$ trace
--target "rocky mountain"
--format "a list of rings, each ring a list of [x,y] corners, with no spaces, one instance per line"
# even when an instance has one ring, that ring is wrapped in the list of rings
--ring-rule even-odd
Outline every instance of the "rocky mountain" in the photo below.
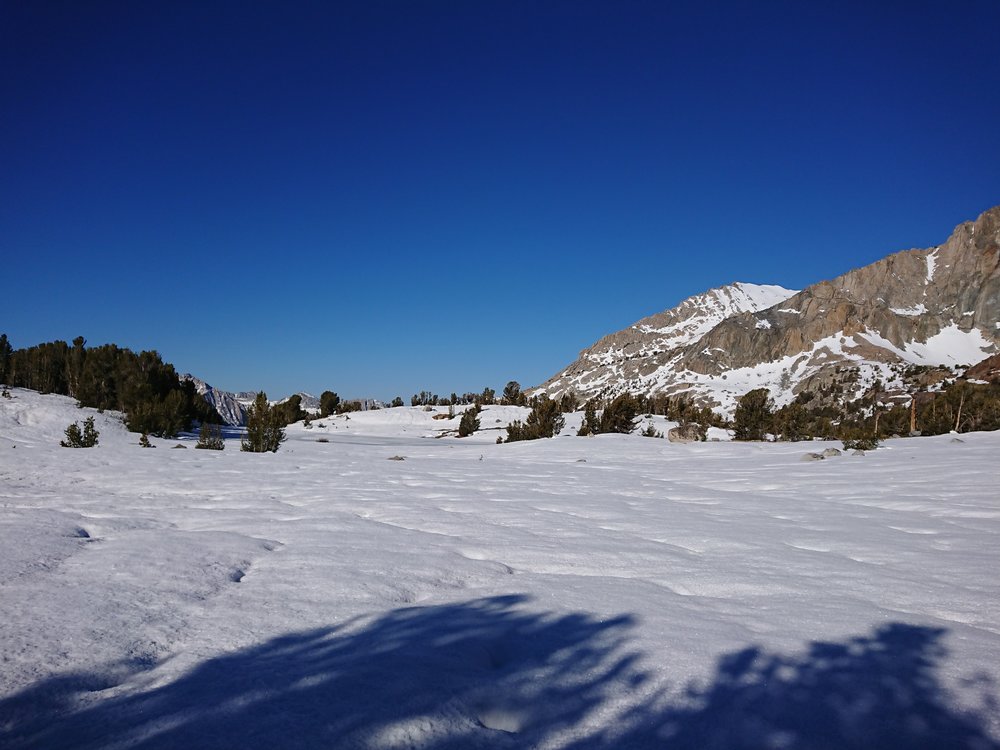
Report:
[[[721,322],[740,313],[762,310],[790,297],[797,292],[782,287],[735,283],[688,298],[674,308],[646,317],[624,330],[608,335],[580,353],[579,358],[560,373],[530,393],[545,393],[557,397],[570,390],[585,398],[600,394],[613,395],[623,391],[648,392],[659,390],[659,378],[666,367],[679,358],[688,347],[693,346]]]
[[[181,375],[181,380],[189,380],[193,382],[198,393],[210,404],[214,407],[226,424],[233,426],[243,426],[246,422],[246,407],[239,398],[240,394],[236,394],[214,388],[204,381],[190,374]]]
[[[682,394],[730,415],[740,395],[754,388],[768,387],[779,405],[790,401],[799,391],[837,387],[859,398],[877,378],[888,388],[903,386],[904,373],[911,366],[968,366],[1000,351],[1000,210],[999,206],[956,228],[946,243],[930,249],[901,251],[870,265],[796,292],[738,283],[692,297],[675,308],[643,320],[629,328],[601,339],[563,371],[530,392],[558,396],[571,389],[583,397],[615,395],[620,392]]]

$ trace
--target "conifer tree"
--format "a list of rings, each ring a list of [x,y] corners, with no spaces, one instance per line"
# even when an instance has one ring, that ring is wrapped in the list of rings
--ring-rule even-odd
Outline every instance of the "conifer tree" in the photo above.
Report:
[[[263,391],[258,393],[247,414],[247,432],[241,444],[241,450],[249,452],[276,452],[286,437],[279,416],[269,403],[266,395]]]
[[[459,426],[458,437],[466,437],[472,434],[480,428],[480,421],[478,417],[478,408],[474,406],[465,411],[462,416]]]
[[[600,423],[596,413],[596,405],[594,400],[591,399],[586,402],[584,417],[580,428],[577,434],[579,436],[590,436],[598,433],[600,429]]]
[[[65,431],[66,440],[60,442],[61,447],[82,448],[88,448],[98,445],[99,439],[99,433],[95,427],[93,417],[89,417],[84,420],[82,433],[78,423],[74,423],[68,426]]]
[[[501,400],[501,404],[506,405],[524,405],[525,401],[525,397],[521,390],[520,384],[516,381],[509,381],[506,385],[502,393]]]
[[[739,440],[763,440],[772,422],[773,403],[769,396],[769,390],[765,388],[759,388],[750,391],[742,396],[738,402],[734,417],[734,439]]]
[[[632,432],[635,426],[634,422],[635,418],[641,411],[641,405],[638,398],[629,393],[618,395],[605,409],[601,415],[599,433],[615,433],[628,434]]]
[[[341,400],[337,393],[330,391],[324,391],[320,397],[320,417],[326,417],[336,412],[338,406]]]

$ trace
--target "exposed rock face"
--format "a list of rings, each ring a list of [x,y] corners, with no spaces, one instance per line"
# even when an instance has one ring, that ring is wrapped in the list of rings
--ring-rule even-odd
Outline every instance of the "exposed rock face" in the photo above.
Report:
[[[984,213],[977,221],[961,224],[944,244],[932,249],[903,251],[829,281],[819,282],[778,305],[756,314],[735,315],[714,328],[702,340],[703,347],[687,352],[681,365],[695,373],[716,374],[811,351],[816,343],[831,337],[850,339],[849,346],[880,362],[905,361],[921,364],[972,364],[986,354],[942,343],[930,349],[919,347],[950,328],[967,335],[979,331],[986,350],[1000,340],[1000,206]],[[966,355],[977,354],[971,361]]]
[[[983,381],[994,383],[1000,382],[1000,354],[996,354],[983,360],[966,371],[964,377],[969,380]]]
[[[190,374],[181,375],[181,380],[189,380],[193,382],[197,391],[209,404],[213,406],[226,424],[233,426],[243,426],[246,422],[246,408],[238,399],[238,395],[217,389],[211,386],[204,381]]]
[[[740,312],[762,310],[793,295],[794,291],[775,286],[735,283],[686,299],[674,308],[645,318],[626,329],[607,336],[579,354],[579,358],[559,374],[532,390],[532,395],[543,392],[555,398],[568,391],[574,391],[584,399],[600,394],[615,395],[623,391],[644,392],[656,389],[658,376],[689,347],[695,345],[720,322]]]
[[[738,398],[752,388],[769,387],[778,405],[790,401],[800,390],[845,383],[843,372],[855,373],[847,382],[858,398],[877,377],[887,387],[902,384],[901,372],[908,365],[968,366],[1000,350],[1000,210],[999,206],[956,228],[946,243],[931,249],[901,251],[870,265],[795,293],[779,288],[737,284],[691,298],[675,308],[600,340],[564,371],[532,391],[556,396],[573,388],[580,396],[613,395],[622,391],[673,394],[685,393],[730,415]]]

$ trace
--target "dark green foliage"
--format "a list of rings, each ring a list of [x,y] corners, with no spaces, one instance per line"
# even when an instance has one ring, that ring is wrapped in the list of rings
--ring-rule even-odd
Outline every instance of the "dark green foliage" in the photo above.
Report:
[[[8,375],[11,357],[13,353],[12,345],[9,342],[6,334],[0,334],[0,384],[8,384]]]
[[[951,431],[1000,430],[1000,384],[983,384],[957,380],[946,384],[939,392],[916,392],[910,396],[916,403],[911,414],[911,404],[904,403],[888,408],[879,401],[881,386],[877,382],[863,400],[835,405],[819,405],[820,399],[808,392],[800,393],[792,404],[774,412],[768,429],[785,440],[818,438],[850,441],[869,440],[885,436],[910,434],[911,415],[915,431],[925,435],[942,434]]]
[[[618,396],[609,404],[605,408],[601,416],[598,433],[613,433],[630,434],[634,429],[635,425],[634,420],[643,411],[640,399],[630,393],[626,393]]]
[[[570,390],[562,395],[559,401],[560,411],[564,413],[574,413],[579,407],[580,403],[579,399],[574,391]]]
[[[537,433],[539,437],[553,437],[562,430],[565,421],[558,403],[543,396],[537,402],[528,416],[526,424],[530,431]]]
[[[218,414],[196,391],[193,383],[180,381],[172,365],[166,364],[155,350],[138,353],[110,344],[87,349],[83,337],[76,337],[71,347],[61,340],[11,352],[6,367],[10,384],[45,392],[74,396],[81,405],[103,410],[112,409],[124,412],[128,429],[168,437],[188,428],[193,420],[220,422]]]
[[[302,397],[298,394],[294,394],[284,401],[273,406],[274,418],[284,426],[297,422],[305,418],[306,412],[301,408]]]
[[[74,423],[68,426],[65,431],[66,440],[60,442],[61,447],[82,448],[88,448],[98,445],[99,439],[99,432],[96,430],[93,417],[89,417],[84,420],[82,432],[78,423]]]
[[[639,434],[644,437],[655,438],[663,438],[664,434],[656,430],[652,421],[653,420],[648,420],[646,427]]]
[[[458,433],[459,437],[466,437],[472,434],[480,428],[480,421],[478,417],[479,409],[475,405],[465,411],[462,416],[460,421]]]
[[[879,443],[879,439],[875,437],[862,437],[864,438],[850,439],[844,439],[843,444],[845,450],[852,450],[871,451],[876,449]]]
[[[337,413],[340,414],[362,411],[363,407],[361,400],[350,400],[348,401],[342,401],[337,408]]]
[[[400,396],[396,396],[391,403],[391,407],[400,407],[404,406],[403,400]]]
[[[587,401],[583,420],[580,428],[577,434],[579,436],[590,436],[598,433],[600,429],[600,422],[596,413],[596,402],[592,399]]]
[[[341,400],[337,393],[329,391],[324,391],[320,397],[320,417],[326,417],[336,412],[338,406]]]
[[[507,442],[512,442],[554,437],[564,426],[564,418],[559,408],[558,402],[551,400],[546,397],[542,397],[537,400],[525,423],[516,420],[507,427]]]
[[[479,402],[484,405],[491,405],[495,403],[495,391],[491,388],[485,386],[482,392],[479,397]]]
[[[782,440],[789,441],[800,441],[808,438],[812,431],[812,422],[808,410],[800,403],[794,402],[773,413],[773,433]]]
[[[771,425],[773,406],[773,402],[769,396],[769,390],[765,388],[759,388],[751,391],[740,398],[735,412],[734,429],[736,440],[763,440]]]
[[[526,397],[521,390],[520,384],[516,381],[509,381],[504,388],[501,398],[501,404],[506,405],[524,405],[526,401]]]
[[[258,392],[254,402],[248,409],[247,418],[246,434],[241,444],[241,450],[249,452],[276,452],[285,438],[284,429],[279,416],[270,405],[264,392]]]
[[[435,406],[440,404],[445,405],[449,402],[447,398],[443,399],[439,396],[428,391],[422,391],[418,394],[416,394],[411,397],[411,406]]]
[[[196,449],[219,450],[224,450],[225,445],[220,426],[208,423],[204,423],[201,427],[198,441],[195,447]]]

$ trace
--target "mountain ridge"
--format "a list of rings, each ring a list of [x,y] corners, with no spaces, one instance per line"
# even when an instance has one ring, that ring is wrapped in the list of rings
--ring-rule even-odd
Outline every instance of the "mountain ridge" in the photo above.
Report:
[[[763,288],[739,282],[688,298],[675,307],[644,319],[624,330],[604,336],[564,370],[528,392],[556,397],[572,389],[581,397],[613,396],[623,392],[685,395],[730,415],[740,395],[756,387],[768,387],[779,404],[788,402],[803,390],[830,385],[845,367],[858,370],[856,397],[875,381],[901,384],[899,365],[972,365],[999,350],[1000,337],[1000,207],[994,207],[972,221],[961,223],[943,244],[930,248],[899,251],[868,265],[806,287],[768,305],[747,303],[719,309],[728,313],[708,327],[711,317],[700,315],[699,302],[723,290]],[[665,330],[658,321],[688,332],[688,337],[674,337],[675,346],[656,349],[648,335]]]

